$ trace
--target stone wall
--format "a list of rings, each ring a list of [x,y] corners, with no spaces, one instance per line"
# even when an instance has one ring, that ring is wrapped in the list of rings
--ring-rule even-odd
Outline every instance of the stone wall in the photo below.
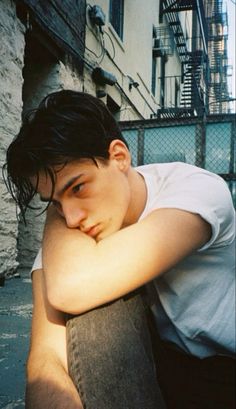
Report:
[[[10,0],[1,0],[0,5],[0,168],[5,161],[6,149],[9,144],[19,129],[21,121],[22,103],[22,89],[23,79],[22,74],[24,50],[24,28],[16,16],[15,3]],[[16,269],[18,264],[16,260],[17,252],[17,245],[18,225],[16,215],[16,208],[14,203],[7,191],[2,178],[2,172],[0,172],[0,271],[0,275],[12,274]]]
[[[24,68],[24,75],[25,81],[23,90],[24,100],[24,111],[37,107],[41,99],[49,93],[63,89],[67,89],[82,90],[82,82],[75,69],[72,68],[69,63],[66,65],[60,61],[56,61],[52,56],[48,55],[40,64],[34,64],[34,60],[29,61],[25,60],[26,64]],[[33,262],[38,250],[41,246],[43,228],[45,217],[45,213],[40,215],[40,211],[42,211],[45,205],[41,206],[38,198],[34,198],[32,205],[41,208],[40,210],[35,210],[28,209],[26,213],[26,226],[21,219],[19,225],[18,248],[19,271],[21,275],[28,274],[32,266]]]
[[[69,61],[64,63],[58,60],[42,45],[32,42],[32,37],[29,43],[25,28],[16,15],[15,1],[11,0],[1,0],[0,5],[0,167],[5,163],[6,150],[13,138],[18,133],[21,123],[22,111],[37,107],[42,98],[51,92],[62,89],[84,90],[95,94],[94,86],[89,76],[84,87],[84,79],[79,78],[77,71]],[[45,215],[39,215],[39,210],[28,210],[26,214],[27,223],[25,226],[20,215],[18,221],[15,203],[7,191],[0,171],[0,276],[13,274],[17,271],[28,274],[38,249],[41,243]],[[32,205],[40,206],[37,197]]]

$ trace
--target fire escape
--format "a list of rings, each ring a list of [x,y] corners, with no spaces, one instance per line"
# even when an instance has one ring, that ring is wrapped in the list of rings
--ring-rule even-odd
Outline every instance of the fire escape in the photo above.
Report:
[[[219,113],[228,113],[230,110],[228,101],[230,97],[228,89],[228,81],[229,71],[227,47],[228,33],[228,28],[227,13],[222,11],[222,0],[213,0],[211,6],[211,15],[207,17],[208,25],[209,39],[208,44],[210,68],[209,95],[209,107],[210,113],[216,114]]]
[[[179,92],[178,99],[175,95],[175,101],[174,106],[168,106],[168,102],[161,100],[161,107],[158,111],[158,116],[168,118],[202,115],[205,110],[205,90],[207,82],[207,27],[203,5],[203,1],[171,0],[161,0],[161,6],[160,15],[167,22],[169,31],[174,40],[175,45],[182,69],[179,77],[175,76],[173,84],[173,77],[167,77],[161,80],[166,82],[166,86],[170,95],[170,89],[179,85]],[[179,14],[182,11],[186,11],[191,10],[196,12],[200,29],[199,34],[200,41],[192,40],[191,48],[187,44],[187,40],[183,30]]]

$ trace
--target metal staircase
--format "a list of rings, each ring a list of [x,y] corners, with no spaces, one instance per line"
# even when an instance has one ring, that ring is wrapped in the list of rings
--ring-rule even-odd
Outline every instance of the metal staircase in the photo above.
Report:
[[[195,2],[184,1],[166,0],[161,1],[161,16],[165,15],[168,23],[173,33],[174,39],[180,60],[182,63],[186,63],[188,61],[189,57],[186,41],[182,28],[178,13],[180,11],[191,9],[193,8],[193,3]],[[189,7],[184,9],[183,7]]]
[[[162,107],[159,111],[159,116],[164,117],[187,116],[201,115],[204,110],[204,95],[201,87],[203,82],[204,69],[203,68],[205,60],[204,53],[202,50],[197,50],[193,52],[189,51],[186,43],[186,39],[184,34],[178,12],[189,10],[197,10],[197,1],[177,0],[163,0],[161,3],[161,17],[165,16],[170,29],[172,32],[175,44],[182,67],[182,78],[181,82],[182,84],[181,89],[182,89],[179,106],[174,108],[166,108]]]
[[[183,88],[180,103],[180,107],[188,108],[192,110],[192,114],[201,114],[204,106],[204,100],[203,95],[201,89],[201,81],[203,73],[203,54],[201,50],[189,53],[189,57],[184,74]]]

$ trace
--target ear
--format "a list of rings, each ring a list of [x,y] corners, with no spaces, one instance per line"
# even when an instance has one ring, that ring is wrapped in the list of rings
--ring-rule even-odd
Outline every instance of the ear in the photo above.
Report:
[[[130,168],[131,162],[131,156],[129,151],[124,142],[118,139],[114,139],[110,144],[108,152],[109,152],[109,159],[112,160],[116,161],[117,164],[120,170],[125,171],[126,171]]]

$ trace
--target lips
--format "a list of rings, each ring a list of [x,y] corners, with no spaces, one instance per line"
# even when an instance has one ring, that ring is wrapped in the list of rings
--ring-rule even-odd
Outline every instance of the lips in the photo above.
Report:
[[[83,234],[84,233],[90,236],[91,237],[95,237],[98,233],[98,225],[94,225],[96,226],[93,226],[83,230]]]

